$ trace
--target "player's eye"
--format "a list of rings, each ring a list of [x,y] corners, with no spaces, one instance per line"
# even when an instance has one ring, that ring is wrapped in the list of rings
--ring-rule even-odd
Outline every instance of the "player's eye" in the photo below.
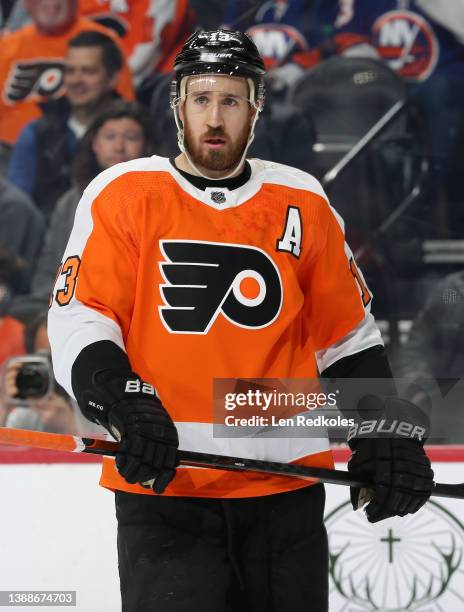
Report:
[[[223,104],[226,106],[234,106],[238,105],[238,101],[235,98],[231,97],[225,97],[223,101]]]
[[[202,96],[197,96],[194,100],[196,104],[201,105],[207,104],[208,100],[207,96],[201,95]]]

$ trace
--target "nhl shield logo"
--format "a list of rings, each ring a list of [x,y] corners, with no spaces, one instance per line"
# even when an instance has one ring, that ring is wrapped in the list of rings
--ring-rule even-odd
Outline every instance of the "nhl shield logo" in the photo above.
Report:
[[[212,201],[217,204],[224,204],[226,201],[226,197],[224,192],[220,191],[212,191],[210,195]]]

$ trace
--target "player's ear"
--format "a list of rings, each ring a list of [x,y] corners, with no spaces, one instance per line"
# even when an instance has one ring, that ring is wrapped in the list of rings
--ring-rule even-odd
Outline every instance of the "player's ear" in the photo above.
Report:
[[[178,111],[179,113],[179,117],[183,125],[184,121],[184,107],[185,101],[180,99]]]
[[[250,112],[249,114],[250,128],[255,118],[256,112],[257,114],[257,109],[253,106],[250,105]]]

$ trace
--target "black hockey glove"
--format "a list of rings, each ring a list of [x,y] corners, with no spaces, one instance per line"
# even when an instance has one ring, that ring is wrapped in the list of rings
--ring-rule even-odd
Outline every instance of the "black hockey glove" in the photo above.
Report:
[[[174,477],[178,463],[177,458],[177,451],[179,443],[177,430],[172,420],[159,399],[153,386],[142,381],[133,371],[113,371],[109,370],[98,373],[95,377],[93,390],[88,394],[82,411],[88,418],[102,425],[120,442],[116,460],[117,469],[129,484],[139,483],[153,488],[156,493],[161,494]]]
[[[355,510],[370,500],[365,509],[368,520],[372,523],[394,516],[401,516],[414,513],[422,507],[429,498],[433,488],[433,472],[423,447],[428,431],[427,419],[414,404],[397,397],[388,397],[381,399],[374,396],[365,396],[358,407],[361,419],[348,433],[348,443],[353,453],[348,465],[348,471],[354,476],[365,478],[373,482],[372,490],[351,488],[351,502]]]

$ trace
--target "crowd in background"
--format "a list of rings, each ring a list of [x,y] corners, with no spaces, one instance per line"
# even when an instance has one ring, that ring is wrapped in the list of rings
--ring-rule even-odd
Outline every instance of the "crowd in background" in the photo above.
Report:
[[[17,392],[18,373],[24,365],[15,358],[23,353],[47,355],[46,316],[50,292],[61,261],[81,194],[90,181],[101,171],[117,163],[152,154],[174,156],[178,153],[176,131],[168,101],[174,58],[192,31],[222,26],[247,32],[258,46],[266,65],[266,102],[249,155],[299,167],[321,180],[334,206],[345,219],[347,239],[374,293],[373,311],[383,327],[396,375],[412,381],[410,396],[420,403],[424,400],[425,380],[460,378],[464,363],[464,238],[464,188],[461,173],[464,126],[464,4],[451,0],[209,0],[4,0],[0,12],[0,366],[3,370],[0,424],[54,431],[91,431],[79,419],[73,400],[52,383],[44,390]],[[457,442],[451,431],[440,431],[444,442]]]

